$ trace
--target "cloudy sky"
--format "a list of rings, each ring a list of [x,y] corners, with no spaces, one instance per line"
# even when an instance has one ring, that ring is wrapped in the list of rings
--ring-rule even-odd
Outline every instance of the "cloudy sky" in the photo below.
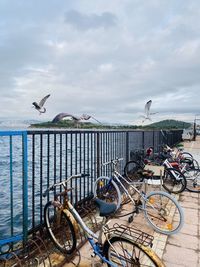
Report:
[[[200,114],[200,6],[198,0],[108,0],[73,0],[69,1],[63,0],[0,0],[0,95],[1,117],[8,118],[16,117],[21,118],[50,120],[54,118],[59,112],[67,112],[77,115],[84,113],[91,114],[100,121],[136,124],[142,120],[138,117],[144,113],[144,105],[148,100],[152,100],[151,112],[159,112],[151,117],[153,121],[164,119],[194,120],[195,114]],[[47,112],[41,116],[31,107],[33,101],[38,101],[47,94],[51,94],[45,105]]]

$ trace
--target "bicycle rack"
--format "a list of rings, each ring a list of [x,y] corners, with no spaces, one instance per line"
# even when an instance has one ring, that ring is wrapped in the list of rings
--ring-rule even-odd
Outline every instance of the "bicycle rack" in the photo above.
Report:
[[[30,267],[28,266],[52,267],[52,266],[49,254],[47,247],[44,242],[40,237],[35,236],[33,239],[29,239],[22,247],[15,251],[9,252],[3,256],[2,255],[2,259],[0,259],[0,266],[5,267],[25,267],[23,266]]]

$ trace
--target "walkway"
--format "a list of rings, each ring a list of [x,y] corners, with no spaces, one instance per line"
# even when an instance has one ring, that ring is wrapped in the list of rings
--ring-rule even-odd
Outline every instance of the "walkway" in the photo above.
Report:
[[[195,193],[191,193],[186,191],[181,194],[179,199],[180,203],[184,210],[185,222],[183,227],[179,233],[175,235],[167,237],[167,236],[154,232],[147,224],[142,214],[140,214],[134,218],[132,225],[149,233],[154,235],[154,242],[153,249],[163,260],[166,266],[167,267],[200,267],[200,195]],[[189,152],[191,152],[200,164],[200,138],[197,138],[198,141],[184,142],[184,149]],[[91,256],[92,252],[89,245],[87,244],[80,250],[81,258],[80,267],[87,267],[91,266]],[[118,219],[112,220],[112,223],[116,222],[128,225],[127,218],[123,217],[122,219]],[[95,259],[95,267],[108,266],[104,264],[104,265],[97,259]],[[70,267],[75,265],[69,263],[64,265],[64,267]],[[173,219],[176,220],[176,214]],[[129,209],[129,205],[125,208]]]

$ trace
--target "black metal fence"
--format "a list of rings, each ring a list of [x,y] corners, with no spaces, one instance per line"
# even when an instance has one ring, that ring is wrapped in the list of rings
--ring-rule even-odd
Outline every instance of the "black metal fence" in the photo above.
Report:
[[[101,175],[109,175],[110,171],[108,167],[102,167],[102,163],[115,158],[121,158],[125,159],[121,163],[121,172],[125,164],[130,158],[130,152],[135,149],[145,149],[150,146],[154,147],[155,151],[160,150],[160,145],[166,143],[171,146],[181,141],[182,130],[170,131],[120,131],[116,130],[110,131],[94,131],[78,130],[74,131],[52,130],[45,131],[31,130],[27,132],[27,157],[28,179],[28,219],[28,232],[34,234],[43,224],[43,209],[46,202],[54,196],[51,192],[45,200],[41,194],[52,184],[62,180],[71,175],[79,173],[88,173],[91,177],[86,177],[76,180],[72,180],[70,186],[74,188],[71,198],[74,204],[89,198],[92,194],[94,182],[97,177]],[[9,173],[8,175],[7,183],[9,183]],[[11,218],[13,222],[16,218]]]

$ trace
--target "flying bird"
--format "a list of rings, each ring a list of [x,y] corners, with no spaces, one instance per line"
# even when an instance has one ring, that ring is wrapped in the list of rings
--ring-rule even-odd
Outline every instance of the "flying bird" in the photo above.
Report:
[[[152,102],[152,100],[149,100],[145,105],[145,115],[143,115],[141,116],[145,119],[141,122],[144,122],[146,120],[150,120],[151,122],[151,118],[150,115],[153,115],[157,113],[158,112],[150,113],[150,109]]]
[[[38,110],[40,115],[42,114],[40,113],[45,113],[46,112],[46,108],[44,106],[45,103],[48,98],[49,98],[50,94],[46,95],[44,98],[43,97],[39,103],[35,102],[32,103],[36,110]]]
[[[98,122],[99,124],[100,122],[90,115],[86,114],[82,114],[80,117],[72,115],[73,114],[67,113],[60,113],[55,116],[55,117],[52,121],[53,123],[57,123],[63,119],[63,118],[67,117],[71,117],[71,118],[74,122],[78,123],[82,120],[89,120],[91,118]]]

